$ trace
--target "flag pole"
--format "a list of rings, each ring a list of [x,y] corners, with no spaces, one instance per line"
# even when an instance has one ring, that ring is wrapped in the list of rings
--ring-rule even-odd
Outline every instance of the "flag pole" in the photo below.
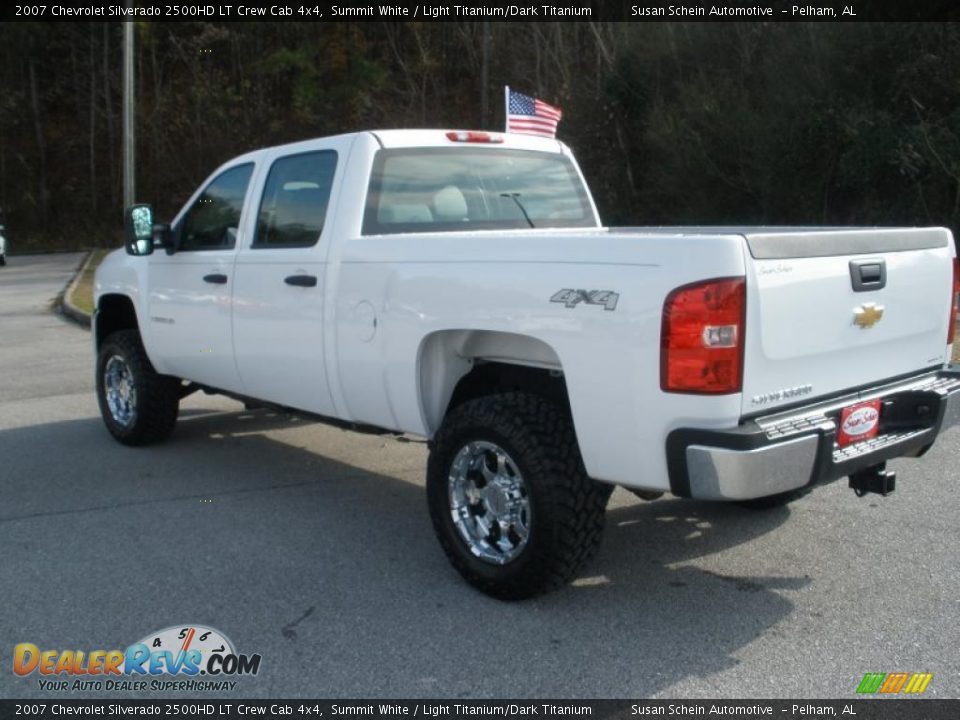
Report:
[[[505,111],[505,132],[509,132],[509,86],[504,85]]]

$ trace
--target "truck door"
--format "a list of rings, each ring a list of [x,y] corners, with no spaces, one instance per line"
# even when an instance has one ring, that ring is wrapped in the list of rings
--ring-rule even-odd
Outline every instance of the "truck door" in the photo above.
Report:
[[[232,277],[245,200],[255,164],[248,162],[228,168],[209,181],[174,227],[173,232],[179,239],[178,251],[171,256],[161,251],[150,256],[149,272],[148,327],[151,355],[162,372],[223,390],[240,391],[240,380],[234,363],[231,324],[231,295]]]
[[[258,201],[252,206],[257,215],[250,220],[251,237],[238,254],[234,292],[234,341],[237,365],[246,394],[256,398],[325,415],[335,415],[327,378],[324,358],[323,323],[326,258],[330,223],[326,222],[332,195],[335,203],[339,164],[349,148],[344,141],[332,140],[307,152],[276,155],[265,160],[266,175]]]

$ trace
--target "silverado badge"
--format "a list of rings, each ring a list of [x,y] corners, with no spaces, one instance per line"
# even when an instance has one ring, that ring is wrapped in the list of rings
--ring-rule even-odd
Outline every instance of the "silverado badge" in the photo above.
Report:
[[[862,329],[868,329],[875,325],[882,317],[884,312],[884,306],[873,303],[865,303],[854,310],[854,323]]]

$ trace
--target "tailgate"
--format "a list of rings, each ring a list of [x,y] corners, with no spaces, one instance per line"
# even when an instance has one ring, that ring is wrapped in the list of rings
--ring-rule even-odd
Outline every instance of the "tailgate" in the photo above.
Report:
[[[906,229],[821,230],[744,233],[747,246],[747,314],[744,355],[743,414],[754,415],[773,408],[833,394],[944,364],[951,295],[953,248],[949,231],[941,228]]]

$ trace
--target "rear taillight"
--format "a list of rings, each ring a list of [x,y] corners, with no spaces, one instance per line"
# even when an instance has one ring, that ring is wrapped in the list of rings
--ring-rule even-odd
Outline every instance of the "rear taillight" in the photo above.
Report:
[[[947,345],[953,344],[958,316],[958,310],[960,310],[960,298],[957,297],[960,295],[960,257],[953,259],[953,274],[950,321],[948,330]]]
[[[661,389],[667,392],[706,394],[726,394],[738,392],[742,389],[742,376],[746,299],[745,278],[740,277],[711,280],[677,288],[668,295],[663,310],[661,344]]]

